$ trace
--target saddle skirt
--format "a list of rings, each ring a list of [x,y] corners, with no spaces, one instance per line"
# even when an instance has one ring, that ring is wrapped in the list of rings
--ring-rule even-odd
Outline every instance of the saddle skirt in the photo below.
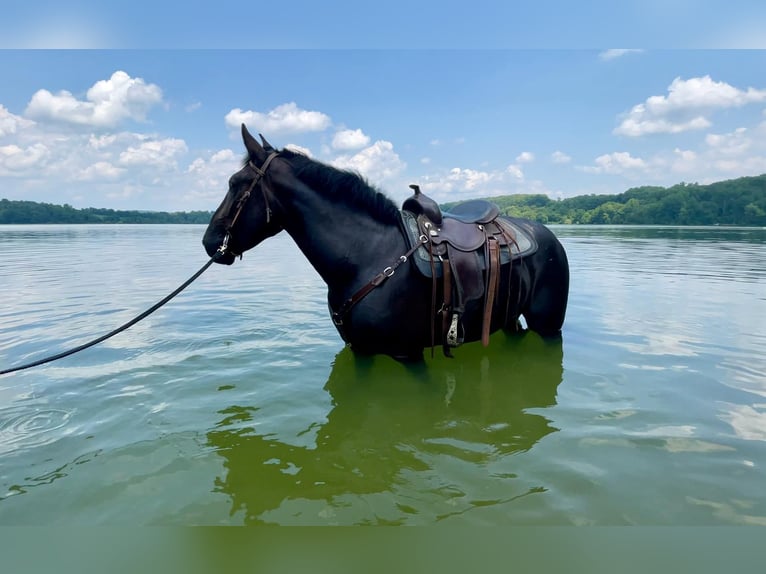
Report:
[[[517,223],[501,217],[497,205],[485,200],[473,200],[457,206],[452,212],[441,212],[437,203],[425,196],[415,184],[413,196],[406,200],[401,211],[402,225],[412,253],[410,257],[421,274],[432,281],[431,312],[432,317],[431,340],[432,353],[436,338],[436,323],[440,324],[440,337],[445,355],[452,357],[450,349],[463,343],[466,331],[463,318],[469,304],[482,306],[481,323],[481,340],[484,347],[489,344],[493,313],[497,307],[505,310],[506,321],[510,299],[510,277],[512,261],[537,251],[537,244],[531,232],[524,228],[523,222]],[[500,293],[502,268],[505,263],[509,272],[506,293]],[[442,297],[437,294],[439,283],[442,288]]]

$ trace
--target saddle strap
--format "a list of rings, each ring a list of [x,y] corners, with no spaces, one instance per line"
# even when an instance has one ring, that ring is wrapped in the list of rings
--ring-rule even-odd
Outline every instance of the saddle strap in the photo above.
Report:
[[[498,242],[491,236],[488,240],[488,280],[487,280],[481,339],[483,346],[488,346],[489,340],[491,321],[495,297],[499,287],[500,252]]]
[[[393,263],[373,277],[368,283],[363,286],[344,302],[337,311],[333,312],[331,307],[331,313],[334,324],[338,327],[344,340],[346,340],[343,328],[345,316],[355,305],[365,297],[374,289],[384,283],[388,278],[392,277],[399,266],[407,261],[412,254],[422,245],[426,243],[428,239],[425,235],[421,235],[416,243]]]
[[[506,227],[502,220],[498,219],[497,223],[501,233],[506,242],[510,256],[512,253],[512,246],[516,247],[518,253],[522,250],[516,240],[516,236],[512,229]],[[504,323],[507,323],[510,305],[512,287],[513,257],[510,257],[508,264],[508,281],[507,292],[505,295],[505,300]],[[520,296],[520,289],[519,291],[519,298]]]
[[[440,312],[442,319],[441,331],[443,352],[446,357],[453,358],[450,348],[450,338],[449,331],[451,326],[451,322],[453,314],[452,305],[452,286],[450,266],[450,262],[445,260],[443,263],[443,303]]]
[[[431,298],[431,357],[434,358],[435,335],[436,311],[437,283],[437,277],[435,269],[435,264],[433,250],[433,244],[429,240],[428,247],[432,281]]]

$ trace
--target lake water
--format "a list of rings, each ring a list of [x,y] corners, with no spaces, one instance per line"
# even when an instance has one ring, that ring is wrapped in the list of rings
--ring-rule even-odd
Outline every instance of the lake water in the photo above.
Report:
[[[561,343],[545,342],[532,333],[519,336],[493,335],[489,349],[473,343],[455,350],[456,359],[427,358],[427,368],[411,369],[384,357],[358,361],[345,349],[328,316],[324,285],[286,235],[273,238],[230,267],[215,266],[167,306],[121,335],[60,361],[0,378],[0,525],[378,524],[589,525],[766,525],[766,229],[553,226],[568,252],[572,276],[569,308]],[[200,243],[204,226],[0,226],[0,369],[76,346],[125,322],[175,288],[207,260]]]

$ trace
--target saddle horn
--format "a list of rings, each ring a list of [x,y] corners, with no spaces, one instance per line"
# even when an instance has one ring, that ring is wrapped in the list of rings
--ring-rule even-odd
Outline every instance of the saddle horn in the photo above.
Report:
[[[410,184],[409,187],[415,192],[411,196],[404,201],[402,208],[416,215],[424,215],[432,222],[438,226],[442,224],[442,214],[439,205],[432,199],[421,192],[420,187],[416,184]]]

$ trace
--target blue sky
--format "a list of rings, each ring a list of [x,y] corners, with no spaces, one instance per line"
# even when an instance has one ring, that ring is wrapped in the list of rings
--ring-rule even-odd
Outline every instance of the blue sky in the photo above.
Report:
[[[662,48],[766,48],[766,4],[761,0],[475,0],[387,0],[383,2],[362,2],[358,0],[300,0],[257,2],[240,0],[188,1],[183,4],[142,0],[104,2],[100,0],[37,0],[33,2],[13,2],[13,9],[4,9],[0,21],[0,48],[252,48],[264,49],[371,48],[462,48],[566,49],[623,47]]]
[[[317,10],[295,17],[308,4],[298,1],[289,15],[265,4],[259,13],[269,25],[245,25],[223,9],[226,35],[193,36],[196,28],[219,17],[190,9],[158,40],[164,13],[142,27],[138,18],[116,9],[109,13],[60,14],[56,34],[40,35],[46,23],[22,19],[0,55],[0,197],[120,209],[183,210],[216,208],[243,153],[237,127],[243,121],[277,147],[294,146],[322,161],[359,171],[398,202],[408,194],[408,183],[418,183],[439,201],[515,193],[545,193],[555,198],[590,193],[619,193],[632,186],[703,182],[766,173],[766,53],[759,45],[760,35],[749,36],[753,49],[722,49],[727,32],[747,29],[747,22],[721,19],[715,33],[707,31],[715,17],[697,9],[695,25],[685,28],[689,44],[704,31],[720,45],[708,49],[682,47],[649,35],[639,49],[621,50],[587,46],[587,39],[565,37],[559,43],[550,34],[593,18],[563,10],[539,47],[522,21],[541,17],[529,9],[500,8],[496,16],[510,23],[506,30],[527,30],[505,41],[496,20],[484,28],[483,41],[470,13],[460,26],[448,3],[432,13],[432,25],[417,28],[417,18],[407,19],[401,48],[381,32],[340,34],[342,22],[326,19]],[[380,31],[392,16],[355,5],[357,21],[381,20]],[[623,15],[646,19],[663,5],[649,1]],[[749,17],[750,25],[765,13],[758,2]],[[117,35],[106,34],[120,17],[125,24]],[[612,33],[589,41],[609,47]],[[687,1],[665,11],[683,15]],[[28,50],[25,41],[54,49]],[[195,36],[199,49],[184,43]],[[429,12],[409,11],[423,20]],[[455,48],[443,49],[448,36]],[[252,6],[237,11],[259,12]],[[134,49],[140,45],[163,49]]]

